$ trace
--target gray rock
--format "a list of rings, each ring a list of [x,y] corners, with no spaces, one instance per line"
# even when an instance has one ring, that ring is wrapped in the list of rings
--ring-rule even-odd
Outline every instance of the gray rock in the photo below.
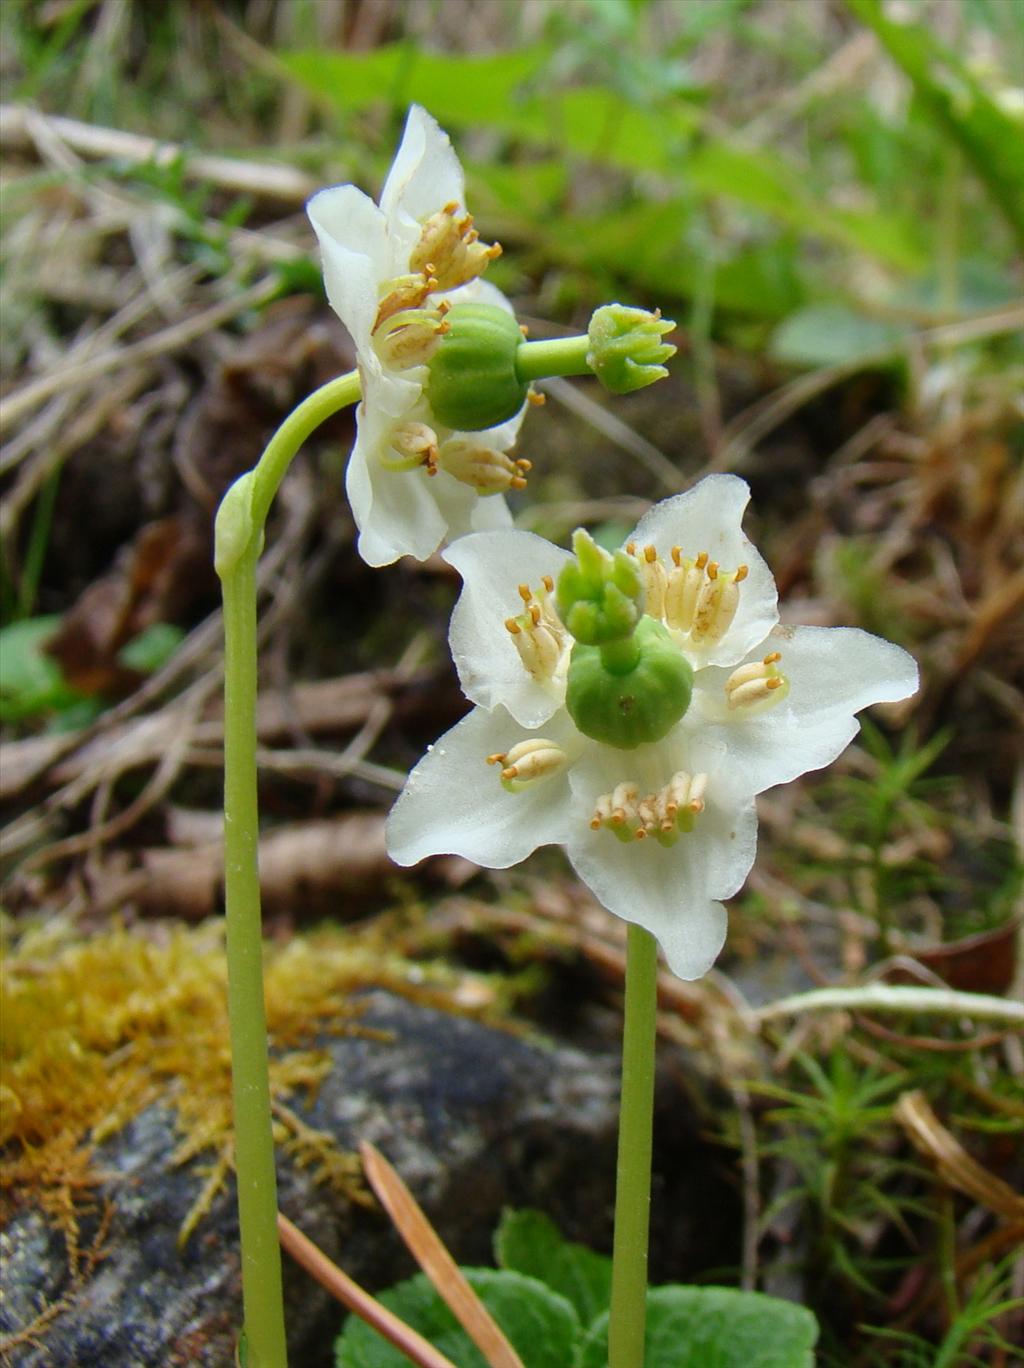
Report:
[[[618,1054],[544,1045],[378,991],[368,995],[361,1023],[394,1034],[391,1042],[348,1036],[323,1040],[336,1065],[311,1107],[293,1106],[306,1123],[334,1134],[346,1148],[368,1138],[396,1165],[457,1257],[465,1263],[490,1263],[493,1230],[504,1206],[542,1208],[572,1237],[606,1250],[610,1243],[617,1116]],[[68,1297],[67,1308],[43,1330],[38,1343],[11,1351],[11,1368],[230,1368],[240,1313],[240,1286],[233,1188],[220,1195],[182,1252],[177,1247],[177,1232],[202,1180],[194,1165],[170,1166],[179,1138],[170,1109],[154,1105],[97,1149],[97,1165],[108,1177],[96,1196],[114,1207],[103,1259],[76,1287],[71,1284],[63,1240],[33,1211],[18,1212],[2,1236],[5,1292],[0,1311],[0,1333],[8,1334],[29,1323],[42,1307]],[[700,1140],[683,1089],[663,1077],[658,1111],[652,1271],[656,1277],[683,1277],[696,1268],[735,1259],[735,1203],[731,1187],[716,1175],[717,1155]],[[414,1270],[384,1215],[345,1203],[284,1158],[279,1164],[280,1208],[358,1282],[377,1290]],[[326,1368],[342,1314],[337,1304],[285,1256],[285,1278],[292,1368]],[[83,1221],[82,1247],[96,1229]]]

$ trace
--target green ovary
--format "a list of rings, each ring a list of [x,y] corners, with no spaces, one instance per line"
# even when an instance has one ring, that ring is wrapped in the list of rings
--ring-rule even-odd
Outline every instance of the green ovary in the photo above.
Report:
[[[637,650],[636,664],[624,672],[618,659],[606,659],[604,648],[576,643],[572,651],[567,682],[566,707],[577,728],[590,738],[621,749],[630,749],[662,739],[688,710],[692,694],[693,670],[672,640],[665,627],[646,615],[639,622],[631,643]]]
[[[455,431],[483,431],[514,417],[526,401],[528,387],[516,374],[516,356],[522,337],[514,316],[494,305],[467,303],[455,305],[445,317],[447,328],[429,361],[428,397],[433,414],[439,423]]]

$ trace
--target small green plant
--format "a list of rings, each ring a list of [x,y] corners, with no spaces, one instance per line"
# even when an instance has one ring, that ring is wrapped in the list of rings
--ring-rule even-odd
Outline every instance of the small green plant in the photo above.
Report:
[[[892,1109],[893,1096],[908,1085],[904,1071],[885,1073],[858,1065],[843,1046],[837,1046],[824,1065],[805,1053],[794,1060],[809,1085],[804,1091],[767,1082],[752,1082],[751,1091],[780,1103],[765,1115],[764,1122],[782,1131],[778,1138],[763,1145],[762,1153],[792,1170],[794,1179],[764,1213],[763,1224],[770,1225],[786,1208],[798,1203],[807,1233],[804,1274],[810,1300],[826,1298],[838,1289],[853,1288],[873,1299],[881,1295],[878,1276],[892,1270],[892,1262],[873,1253],[873,1239],[880,1223],[893,1223],[911,1243],[908,1216],[928,1214],[925,1206],[905,1183],[918,1173],[917,1167],[900,1157]]]
[[[467,1278],[528,1368],[604,1368],[608,1361],[608,1312],[612,1280],[612,1260],[564,1239],[549,1218],[536,1211],[507,1212],[494,1238],[498,1269],[466,1269]],[[648,1291],[646,1368],[746,1368],[755,1361],[759,1368],[811,1368],[818,1327],[810,1311],[768,1296],[721,1287],[664,1286]],[[487,1362],[424,1275],[419,1275],[381,1295],[381,1301],[461,1368],[487,1368]],[[361,1321],[352,1316],[336,1345],[337,1368],[406,1368],[407,1359]]]

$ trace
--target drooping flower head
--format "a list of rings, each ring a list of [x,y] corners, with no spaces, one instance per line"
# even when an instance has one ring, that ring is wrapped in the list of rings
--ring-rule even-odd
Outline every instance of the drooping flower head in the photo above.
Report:
[[[726,915],[720,901],[738,891],[755,857],[755,794],[833,761],[857,732],[856,712],[870,704],[907,698],[917,687],[916,665],[904,650],[858,629],[780,626],[773,576],[740,527],[750,491],[740,478],[718,474],[650,510],[622,549],[611,556],[578,532],[574,556],[531,534],[510,529],[465,536],[444,553],[465,581],[451,626],[451,646],[464,692],[476,706],[416,765],[388,821],[388,849],[397,862],[409,865],[433,853],[458,853],[486,867],[507,868],[544,843],[563,843],[579,875],[609,910],[653,932],[678,976],[696,979],[712,965],[725,939]]]
[[[501,248],[482,243],[465,208],[463,172],[447,136],[421,107],[411,108],[404,135],[377,204],[353,185],[336,186],[314,195],[307,209],[320,244],[328,299],[355,341],[363,397],[357,414],[358,436],[346,472],[347,493],[360,534],[359,553],[371,565],[387,565],[405,553],[424,560],[446,539],[474,529],[509,525],[502,492],[522,485],[530,463],[509,456],[520,424],[527,386],[511,389],[503,421],[479,431],[459,431],[434,411],[427,392],[430,363],[452,325],[446,317],[454,304],[487,304],[492,328],[501,331],[495,308],[519,338],[509,302],[480,276]]]

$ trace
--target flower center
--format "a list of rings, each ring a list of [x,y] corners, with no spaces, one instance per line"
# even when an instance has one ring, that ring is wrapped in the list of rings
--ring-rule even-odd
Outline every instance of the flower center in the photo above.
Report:
[[[555,743],[545,738],[531,738],[515,744],[507,753],[495,753],[486,757],[487,764],[501,764],[501,783],[506,790],[513,793],[519,792],[528,786],[549,777],[558,771],[568,761],[565,752]]]
[[[663,846],[673,846],[681,833],[692,832],[696,816],[704,809],[703,795],[706,788],[708,776],[702,773],[694,776],[680,770],[661,789],[641,797],[639,785],[629,781],[624,781],[598,799],[590,823],[592,830],[608,829],[622,841],[642,840],[652,836]]]
[[[669,564],[663,562],[652,544],[638,550],[635,542],[629,542],[625,550],[637,560],[644,589],[646,614],[664,621],[669,628],[688,636],[692,645],[713,645],[722,639],[735,617],[739,605],[740,585],[748,576],[748,567],[742,564],[732,571],[725,571],[703,550],[693,559],[683,556],[680,546],[672,547]]]
[[[725,682],[724,689],[729,710],[751,715],[766,711],[781,701],[789,692],[789,679],[777,668],[782,654],[776,651],[765,656],[762,661],[749,663],[734,670]]]
[[[518,592],[524,604],[524,612],[505,620],[505,628],[509,633],[525,668],[532,678],[542,683],[552,680],[562,663],[571,641],[554,607],[553,598],[555,587],[553,578],[547,575],[542,577],[541,586],[536,592],[526,583],[518,585]]]

